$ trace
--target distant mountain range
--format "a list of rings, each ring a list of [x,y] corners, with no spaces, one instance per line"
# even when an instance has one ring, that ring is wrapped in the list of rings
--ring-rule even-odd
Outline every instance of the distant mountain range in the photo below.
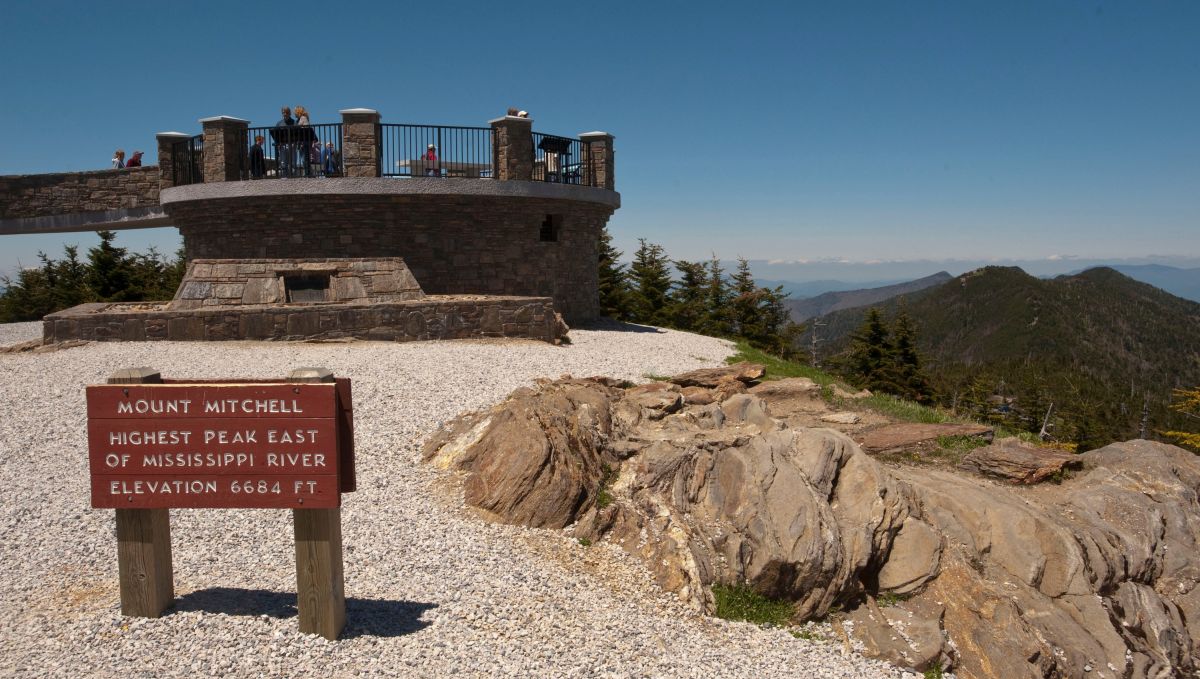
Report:
[[[1032,418],[1035,411],[1045,409],[1052,402],[1079,439],[1100,443],[1137,436],[1144,404],[1149,409],[1149,431],[1188,426],[1167,410],[1173,388],[1200,384],[1200,306],[1104,266],[1047,280],[1036,278],[1015,267],[988,267],[961,275],[943,284],[875,303],[891,319],[902,306],[917,325],[918,345],[944,401],[949,402],[969,397],[1010,398]],[[819,329],[826,357],[848,347],[850,334],[863,323],[864,308],[838,310],[821,317],[826,324]]]
[[[911,274],[888,278],[862,278],[863,274],[883,265],[853,264],[841,265],[845,278],[821,278],[812,280],[798,276],[819,272],[815,266],[812,272],[801,271],[795,266],[773,265],[760,261],[754,263],[754,271],[760,285],[773,288],[780,285],[793,301],[809,298],[828,292],[856,291],[885,287],[927,278],[929,271],[940,268],[953,274],[974,270],[989,265],[984,263],[962,268],[962,262],[912,262],[901,268],[896,264],[885,270],[890,273]],[[1061,268],[1047,271],[1049,262],[1039,262],[1039,268],[1020,267],[1024,270],[1042,278],[1050,278],[1061,275],[1074,275],[1091,268],[1103,266],[1116,270],[1136,280],[1159,287],[1177,296],[1200,302],[1200,267],[1194,268],[1177,267],[1156,263],[1123,263],[1075,262],[1076,269],[1069,269],[1070,262],[1058,262]],[[790,274],[798,277],[787,278]]]
[[[943,271],[920,279],[879,287],[827,292],[807,299],[789,299],[784,301],[793,321],[798,322],[835,311],[871,305],[899,295],[911,293],[944,283],[953,278],[949,273]]]
[[[1136,280],[1158,287],[1176,296],[1195,301],[1200,303],[1200,268],[1193,268],[1187,269],[1155,264],[1146,265],[1116,265],[1109,267]],[[1081,273],[1077,271],[1071,274]]]

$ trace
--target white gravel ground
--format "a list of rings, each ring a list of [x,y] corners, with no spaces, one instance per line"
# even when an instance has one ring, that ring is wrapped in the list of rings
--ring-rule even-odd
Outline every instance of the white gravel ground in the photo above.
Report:
[[[787,633],[701,617],[654,587],[639,565],[608,545],[581,546],[559,533],[486,524],[469,513],[444,479],[415,460],[422,442],[439,424],[465,410],[483,408],[536,377],[603,374],[632,380],[716,364],[731,351],[726,342],[680,332],[571,331],[571,346],[518,342],[298,344],[284,343],[106,343],[42,354],[0,354],[0,564],[0,676],[240,677],[457,676],[582,677],[914,677],[843,650],[841,643],[810,643]],[[170,377],[273,377],[300,366],[323,366],[354,380],[359,491],[344,497],[343,518],[348,624],[342,641],[334,642],[296,632],[291,513],[278,510],[172,510],[175,608],[161,619],[124,618],[119,614],[113,511],[90,509],[83,387],[128,366],[154,366]],[[37,337],[41,324],[0,325],[0,346]]]

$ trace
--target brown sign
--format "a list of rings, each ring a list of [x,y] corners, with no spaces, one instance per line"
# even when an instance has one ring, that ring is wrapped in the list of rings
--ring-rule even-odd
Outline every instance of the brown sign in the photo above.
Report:
[[[354,490],[352,421],[349,380],[340,379],[335,383],[210,383],[116,384],[87,387],[89,454],[93,508],[339,508],[341,492]]]

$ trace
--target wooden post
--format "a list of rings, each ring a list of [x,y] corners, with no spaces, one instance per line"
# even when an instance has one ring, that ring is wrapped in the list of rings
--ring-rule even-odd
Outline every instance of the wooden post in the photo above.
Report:
[[[340,508],[328,509],[293,509],[297,583],[297,603],[300,632],[318,634],[330,640],[336,640],[346,624]],[[299,368],[289,374],[289,382],[335,382],[332,371],[321,368]]]
[[[122,615],[158,618],[173,602],[173,573],[171,553],[169,509],[116,509],[116,523],[118,546],[118,564]],[[108,384],[148,384],[161,383],[161,374],[151,368],[127,368],[116,372],[108,380]]]

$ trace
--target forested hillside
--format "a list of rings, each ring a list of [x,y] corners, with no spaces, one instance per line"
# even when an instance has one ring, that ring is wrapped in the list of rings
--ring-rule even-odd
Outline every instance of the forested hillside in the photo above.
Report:
[[[1104,267],[1050,280],[1037,279],[1017,268],[989,267],[962,275],[941,286],[891,299],[878,305],[889,319],[903,308],[915,323],[917,341],[938,402],[969,414],[1038,432],[1050,411],[1048,429],[1057,439],[1080,443],[1083,448],[1187,426],[1183,415],[1169,410],[1173,389],[1200,384],[1200,304],[1185,300]],[[818,330],[825,342],[822,356],[829,357],[845,350],[850,333],[864,322],[864,308],[827,314]]]

